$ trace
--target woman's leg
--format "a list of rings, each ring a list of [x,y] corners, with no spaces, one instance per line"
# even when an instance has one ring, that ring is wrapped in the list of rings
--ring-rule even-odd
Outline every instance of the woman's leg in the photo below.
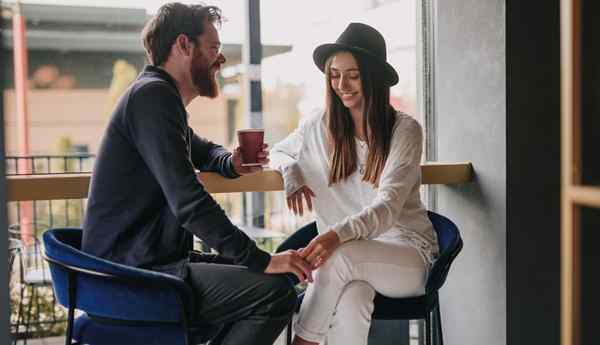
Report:
[[[353,308],[368,309],[371,302],[361,301],[353,301],[341,298],[346,287],[351,281],[364,281],[381,294],[391,297],[405,297],[423,294],[426,280],[426,265],[416,249],[404,244],[390,243],[374,240],[351,241],[339,247],[323,266],[314,275],[315,280],[307,290],[295,328],[297,336],[302,339],[315,343],[322,342],[330,331],[330,326],[336,322],[352,323],[355,316],[344,313],[334,316],[335,309],[349,310]],[[364,319],[352,325],[357,333],[368,334],[369,323]],[[351,344],[345,339],[337,342],[338,337],[329,340],[327,345],[342,345]],[[362,306],[337,306],[340,299],[343,304],[352,303],[362,303]],[[367,344],[366,336],[362,339],[353,339],[353,344]]]
[[[355,280],[347,284],[340,298],[336,309],[333,315],[333,319],[327,335],[327,344],[364,345],[367,341],[374,305],[373,300],[375,296],[375,290],[371,285],[364,281]]]
[[[332,314],[333,318],[327,334],[327,344],[342,344],[351,345],[364,343],[363,339],[367,339],[374,304],[375,290],[367,283],[363,281],[353,281],[347,284],[341,296],[336,309]],[[318,343],[305,340],[297,336],[294,340],[294,345],[313,345]]]

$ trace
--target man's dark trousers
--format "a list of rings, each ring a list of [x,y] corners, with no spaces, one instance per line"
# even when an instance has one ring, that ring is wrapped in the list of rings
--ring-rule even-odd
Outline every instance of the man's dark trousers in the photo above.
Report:
[[[186,279],[196,294],[196,301],[194,318],[198,322],[224,326],[218,335],[211,341],[209,345],[272,345],[292,317],[296,304],[296,294],[288,279],[282,275],[273,275],[249,271],[245,267],[233,265],[212,263],[188,263],[187,268],[187,275]]]

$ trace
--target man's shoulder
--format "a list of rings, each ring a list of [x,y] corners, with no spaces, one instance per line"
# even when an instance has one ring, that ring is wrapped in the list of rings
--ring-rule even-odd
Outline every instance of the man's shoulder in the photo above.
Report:
[[[177,95],[177,89],[171,84],[167,81],[159,77],[150,74],[142,76],[136,80],[133,84],[130,89],[130,94],[133,96],[150,94],[155,95],[160,94],[164,94]]]
[[[151,76],[142,76],[135,81],[130,88],[127,97],[128,110],[127,115],[135,114],[139,113],[145,117],[159,109],[168,109],[172,112],[181,113],[185,118],[185,109],[183,105],[178,91],[174,85],[164,79],[150,75]]]

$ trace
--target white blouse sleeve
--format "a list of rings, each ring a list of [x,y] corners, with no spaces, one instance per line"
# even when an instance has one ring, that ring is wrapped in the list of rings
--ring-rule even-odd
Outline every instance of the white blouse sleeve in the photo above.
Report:
[[[391,228],[401,212],[411,192],[420,181],[420,168],[423,138],[421,126],[412,118],[404,117],[398,121],[410,121],[407,125],[403,124],[394,131],[389,154],[380,178],[377,195],[372,204],[363,209],[359,213],[348,216],[343,220],[333,225],[331,229],[337,233],[341,241],[344,242],[355,239],[371,239],[379,236]]]
[[[306,121],[301,121],[298,127],[284,139],[278,143],[270,150],[269,158],[270,160],[270,168],[277,170],[282,174],[286,196],[288,196],[296,191],[305,184],[303,176],[298,162],[304,139],[306,128]]]

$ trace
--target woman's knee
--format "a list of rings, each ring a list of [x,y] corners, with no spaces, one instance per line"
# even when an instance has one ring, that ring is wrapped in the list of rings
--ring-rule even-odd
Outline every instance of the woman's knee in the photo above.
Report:
[[[364,319],[370,320],[374,307],[373,301],[376,293],[374,288],[368,283],[364,281],[353,281],[347,284],[339,300],[336,310],[336,314],[355,316],[360,315]]]

